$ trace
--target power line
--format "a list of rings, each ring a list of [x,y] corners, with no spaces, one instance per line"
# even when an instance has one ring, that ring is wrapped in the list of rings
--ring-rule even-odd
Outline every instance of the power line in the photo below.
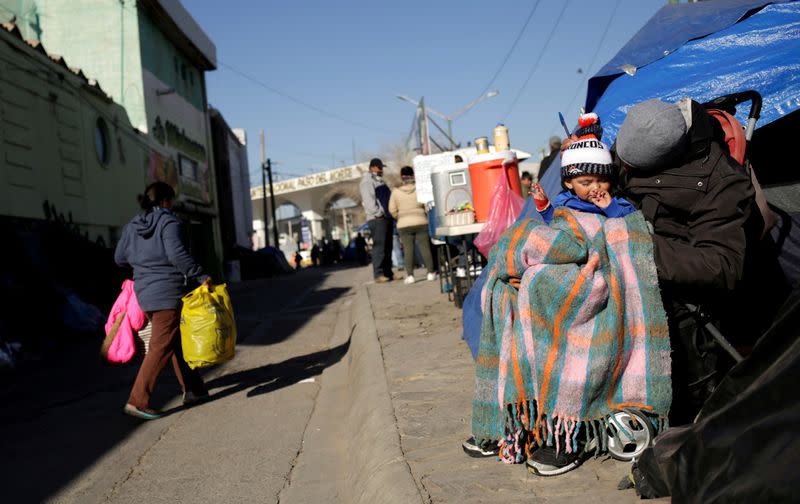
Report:
[[[380,131],[395,134],[395,131],[384,130],[373,125],[369,125],[343,117],[337,114],[327,111],[275,88],[246,73],[231,66],[219,60],[218,64],[259,86],[267,90],[299,105],[314,111],[320,114],[339,121],[344,122],[371,131]]]
[[[541,60],[549,45],[556,30],[560,24],[563,18],[563,15],[570,1],[566,0],[563,4],[562,9],[558,17],[558,21],[554,24],[542,49],[539,54],[526,79],[509,107],[509,108],[504,116],[504,122],[513,110],[517,102],[523,93],[527,85],[537,69]]]
[[[333,119],[364,129],[371,131],[377,131],[392,134],[402,134],[398,132],[384,129],[371,125],[350,119],[326,110],[287,93],[267,84],[259,79],[220,60],[217,61],[218,66],[226,68],[232,72],[271,92],[280,96],[296,104]],[[174,20],[163,14],[157,11],[149,12],[150,15],[154,15],[166,23],[174,23]],[[121,4],[122,8],[128,10],[137,11],[140,7],[138,2],[131,4]]]
[[[485,95],[489,90],[499,75],[510,58],[522,36],[526,30],[541,0],[537,0],[530,12],[526,20],[507,53],[501,64],[479,96]]]

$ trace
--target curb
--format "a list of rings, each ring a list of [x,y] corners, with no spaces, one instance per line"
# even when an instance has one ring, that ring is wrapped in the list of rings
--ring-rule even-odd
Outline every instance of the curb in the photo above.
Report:
[[[352,498],[347,502],[360,503],[394,503],[403,504],[424,502],[402,451],[394,410],[390,396],[383,358],[368,292],[366,286],[361,286],[352,305],[350,326],[353,330],[351,344],[347,358],[347,374],[349,390],[347,397],[349,412],[345,419],[344,431],[348,445],[345,487]]]

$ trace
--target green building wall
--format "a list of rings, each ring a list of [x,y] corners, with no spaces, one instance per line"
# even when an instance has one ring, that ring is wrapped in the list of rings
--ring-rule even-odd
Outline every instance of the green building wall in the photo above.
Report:
[[[4,72],[6,78],[0,77],[0,92],[23,105],[19,110],[9,107],[8,118],[27,116],[29,121],[21,130],[5,124],[8,138],[2,142],[7,151],[4,164],[9,183],[0,186],[0,215],[43,217],[43,199],[48,201],[65,214],[69,212],[82,228],[113,243],[117,229],[136,212],[135,195],[140,193],[155,165],[175,168],[182,153],[206,165],[207,188],[199,193],[196,183],[176,174],[179,194],[216,210],[213,156],[207,117],[204,72],[188,61],[135,0],[0,0],[0,22],[12,22],[17,25],[23,38],[40,42],[50,55],[59,54],[71,66],[97,82],[116,104],[82,91],[52,90],[52,83],[40,78],[25,83]],[[187,211],[186,215],[194,243],[212,272],[220,272],[222,249],[218,219]],[[179,95],[199,116],[190,125],[174,119],[181,139],[190,138],[189,147],[200,145],[204,148],[203,160],[177,142],[166,141],[153,131],[156,119],[176,114],[174,106],[160,111],[159,103],[172,103]],[[98,164],[94,150],[94,137],[99,106],[113,138],[111,157],[107,165]],[[153,100],[153,89],[145,89],[147,71],[176,93]],[[42,102],[52,91],[59,95],[54,103]],[[61,167],[59,178],[47,171],[47,167]],[[0,56],[12,59],[3,46]],[[58,143],[58,149],[40,148]],[[138,134],[133,128],[152,134]]]
[[[141,192],[145,181],[146,168],[152,148],[146,143],[146,137],[134,131],[123,108],[112,102],[99,90],[4,30],[0,30],[0,165],[4,179],[0,186],[0,215],[36,219],[45,218],[44,203],[61,214],[68,216],[94,239],[101,237],[108,244],[113,243],[118,230],[137,210],[136,195]],[[98,156],[95,146],[99,123],[105,134],[105,160]]]
[[[61,55],[72,66],[81,68],[86,75],[100,82],[104,89],[114,100],[125,108],[132,124],[139,129],[146,127],[147,123],[143,98],[138,13],[134,0],[0,0],[0,19],[7,22],[13,14],[24,38],[39,41],[51,52]]]

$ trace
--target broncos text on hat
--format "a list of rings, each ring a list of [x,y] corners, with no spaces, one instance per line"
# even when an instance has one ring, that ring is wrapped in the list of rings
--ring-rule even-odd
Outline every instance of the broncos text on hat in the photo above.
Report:
[[[611,176],[613,172],[612,158],[606,145],[598,139],[602,134],[602,129],[597,115],[593,113],[581,115],[579,120],[578,139],[568,146],[562,154],[562,166],[561,175],[562,179],[569,179],[583,175],[596,175]]]

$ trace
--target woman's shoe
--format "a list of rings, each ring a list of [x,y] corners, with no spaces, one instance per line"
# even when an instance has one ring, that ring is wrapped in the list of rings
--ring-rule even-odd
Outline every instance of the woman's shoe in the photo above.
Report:
[[[129,403],[124,406],[123,412],[128,415],[141,419],[146,420],[153,420],[158,419],[164,416],[164,414],[158,411],[154,410],[150,408],[144,408],[140,409]]]
[[[415,277],[412,275],[410,275],[406,277],[404,281],[404,284],[408,285],[410,284],[414,284],[415,282]]]
[[[438,274],[435,272],[428,272],[427,275],[426,280],[428,281],[432,281],[438,279]]]

